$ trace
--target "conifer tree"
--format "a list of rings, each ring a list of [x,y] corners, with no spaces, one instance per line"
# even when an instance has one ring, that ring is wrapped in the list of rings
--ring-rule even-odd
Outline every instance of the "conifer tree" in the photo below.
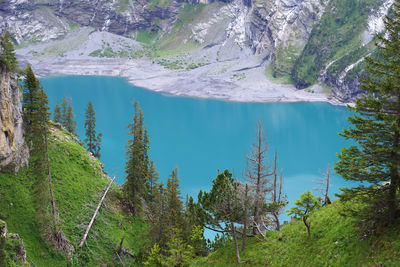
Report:
[[[57,100],[57,103],[54,108],[53,119],[54,122],[57,123],[61,123],[61,109],[60,105]]]
[[[237,263],[240,263],[240,257],[238,243],[238,233],[235,224],[242,220],[244,212],[242,204],[239,198],[239,184],[236,179],[233,178],[231,173],[226,169],[223,173],[219,173],[216,179],[213,180],[213,185],[210,192],[206,192],[200,191],[198,195],[198,202],[194,203],[191,197],[189,201],[189,206],[192,214],[197,220],[198,224],[210,230],[220,233],[229,233],[233,238]]]
[[[76,125],[75,116],[73,112],[72,101],[70,97],[67,98],[64,94],[64,96],[62,102],[60,106],[60,122],[65,129],[72,134],[76,136],[78,135],[76,131],[77,126]]]
[[[61,116],[60,117],[60,122],[64,128],[66,128],[67,114],[68,104],[66,96],[64,94],[62,101],[60,105]]]
[[[149,201],[151,204],[154,200],[155,196],[156,193],[157,195],[157,191],[159,176],[159,174],[156,169],[155,165],[153,161],[150,162],[149,171]]]
[[[12,42],[11,37],[7,29],[5,29],[2,36],[0,38],[0,64],[6,68],[8,72],[16,72],[18,68],[17,65],[18,65],[15,52],[14,50],[14,46]]]
[[[25,71],[25,76],[23,90],[23,101],[24,117],[25,131],[27,135],[27,142],[32,141],[30,140],[33,121],[35,120],[35,115],[38,110],[40,105],[38,96],[40,93],[40,87],[39,82],[34,74],[32,69],[30,65],[28,65]]]
[[[34,182],[35,204],[37,219],[42,234],[46,235],[49,227],[50,223],[47,213],[47,207],[50,202],[49,189],[47,181],[47,175],[49,167],[47,157],[46,159],[47,147],[46,141],[48,130],[48,122],[49,118],[48,107],[48,101],[47,96],[44,92],[39,82],[35,76],[29,64],[25,72],[24,91],[24,112],[27,129],[25,133],[30,149],[30,169]]]
[[[168,250],[168,256],[165,261],[167,266],[188,266],[190,261],[190,260],[194,258],[194,252],[193,247],[186,242],[184,240],[181,229],[177,228],[173,228],[172,231],[174,233],[169,240],[167,244]]]
[[[300,195],[300,199],[296,200],[295,203],[296,207],[292,207],[289,211],[287,209],[288,215],[293,215],[298,219],[302,219],[303,222],[307,229],[308,237],[312,236],[311,235],[311,223],[309,219],[310,214],[317,210],[321,205],[322,199],[322,198],[314,196],[311,191],[306,191]]]
[[[68,104],[65,117],[65,128],[72,134],[76,136],[77,136],[76,127],[77,129],[75,118],[75,114],[74,116],[71,98],[68,98]]]
[[[390,15],[384,18],[385,32],[378,38],[380,42],[377,47],[378,59],[367,57],[367,74],[361,88],[366,92],[367,96],[357,100],[355,106],[350,108],[355,114],[348,119],[352,125],[349,129],[345,129],[341,135],[356,142],[358,144],[343,149],[339,155],[339,160],[335,167],[336,172],[347,180],[366,182],[355,187],[342,189],[341,200],[347,200],[351,199],[363,202],[363,208],[354,211],[361,217],[363,223],[367,222],[369,228],[381,223],[393,223],[399,216],[400,163],[400,37],[400,0],[395,0]],[[352,205],[356,207],[361,205]]]
[[[182,208],[183,203],[181,199],[179,184],[178,171],[176,167],[171,173],[168,179],[167,183],[166,194],[167,212],[168,224],[170,228],[183,229],[183,206]]]
[[[129,200],[132,212],[135,216],[139,215],[142,209],[142,200],[148,199],[149,185],[149,166],[150,166],[148,154],[149,145],[147,131],[144,125],[144,118],[138,102],[134,102],[134,108],[135,112],[134,117],[130,120],[132,121],[128,126],[129,131],[128,133],[132,138],[128,140],[126,156],[127,160],[125,170],[127,175],[124,187],[128,200]]]
[[[101,146],[100,146],[102,134],[100,133],[96,135],[96,120],[92,102],[90,101],[86,109],[85,114],[85,121],[84,125],[86,130],[86,136],[85,140],[88,151],[90,151],[95,157],[100,158],[100,152]]]
[[[152,200],[149,205],[150,207],[150,213],[151,223],[150,236],[153,241],[158,244],[163,249],[165,249],[167,240],[166,233],[167,224],[166,215],[166,206],[165,189],[163,183],[156,183],[153,188]]]

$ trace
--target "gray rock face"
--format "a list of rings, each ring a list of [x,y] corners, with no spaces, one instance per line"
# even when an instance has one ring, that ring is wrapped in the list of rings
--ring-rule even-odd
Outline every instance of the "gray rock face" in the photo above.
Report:
[[[19,44],[25,41],[40,42],[58,38],[65,35],[70,29],[69,25],[65,21],[54,15],[52,8],[56,3],[56,1],[49,1],[45,4],[30,0],[5,0],[0,3],[0,29],[8,28],[16,42]]]
[[[273,52],[281,46],[286,46],[293,45],[302,49],[306,43],[313,26],[321,17],[325,7],[330,1],[306,0],[255,0],[253,9],[248,36],[251,47],[258,53],[262,52],[266,50]]]
[[[62,37],[71,30],[73,24],[77,24],[126,36],[132,36],[137,30],[150,29],[155,25],[154,21],[162,21],[165,29],[168,29],[176,20],[179,9],[182,3],[174,0],[164,7],[157,6],[153,7],[149,7],[149,0],[124,1],[106,0],[5,0],[0,3],[0,29],[8,27],[18,44],[25,42],[42,42]]]
[[[333,77],[328,74],[327,70],[331,64],[335,63],[336,60],[330,62],[320,74],[319,80],[322,81],[332,88],[332,93],[335,98],[343,102],[354,102],[355,99],[367,95],[361,89],[362,71],[354,70],[361,64],[365,63],[363,57],[356,58],[346,66],[344,68],[337,77]],[[381,34],[384,30],[384,24],[383,19],[388,12],[394,1],[395,0],[377,0],[379,8],[369,11],[368,24],[361,36],[362,41],[361,43],[361,47],[368,45],[376,34]],[[362,56],[368,56],[374,51],[370,50]],[[347,52],[352,54],[352,51]],[[347,56],[346,54],[343,58]]]
[[[28,161],[29,153],[23,137],[23,121],[22,98],[22,92],[14,74],[0,69],[0,166],[4,166],[11,163],[15,164],[15,169],[16,171],[22,166],[26,165]]]

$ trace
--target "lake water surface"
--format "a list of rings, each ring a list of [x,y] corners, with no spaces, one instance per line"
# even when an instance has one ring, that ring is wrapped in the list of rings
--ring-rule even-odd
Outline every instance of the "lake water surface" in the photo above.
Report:
[[[216,177],[217,170],[229,169],[240,179],[245,166],[245,156],[250,150],[250,146],[255,137],[255,124],[259,118],[264,121],[270,156],[277,148],[279,165],[284,175],[284,190],[287,194],[291,203],[304,191],[315,187],[313,180],[320,176],[319,172],[337,160],[336,153],[349,143],[337,134],[348,125],[346,117],[350,114],[345,107],[333,106],[326,103],[274,103],[270,104],[240,103],[168,96],[132,86],[122,78],[94,76],[63,76],[40,79],[48,95],[51,108],[66,95],[71,97],[80,138],[84,140],[84,113],[88,101],[93,101],[97,122],[97,130],[103,133],[101,156],[108,173],[117,175],[119,185],[124,182],[125,147],[128,137],[126,127],[134,113],[132,101],[139,101],[144,115],[146,126],[150,135],[150,155],[158,170],[162,181],[166,181],[170,173],[176,165],[179,169],[179,177],[183,195],[189,194],[195,196],[200,189],[210,189],[212,180]],[[331,196],[341,187],[350,185],[335,174],[332,178]]]

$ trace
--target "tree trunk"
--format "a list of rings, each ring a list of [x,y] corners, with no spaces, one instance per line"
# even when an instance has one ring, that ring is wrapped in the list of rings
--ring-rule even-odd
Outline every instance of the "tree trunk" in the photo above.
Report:
[[[330,168],[328,165],[328,169],[326,173],[326,184],[324,201],[324,205],[327,205],[328,203],[329,198],[328,195],[330,180]]]
[[[398,203],[397,190],[398,186],[397,181],[398,177],[397,174],[394,180],[393,177],[389,186],[389,217],[388,219],[390,224],[394,223],[397,217],[398,213]]]
[[[58,232],[57,231],[57,214],[54,196],[52,186],[52,179],[50,167],[50,161],[48,151],[48,143],[47,132],[45,128],[45,134],[44,132],[45,138],[46,153],[46,157],[48,172],[48,177],[50,196],[51,196],[52,212],[54,233]]]
[[[120,242],[119,248],[118,248],[117,252],[119,255],[122,251],[124,239],[124,238],[123,236]]]
[[[307,223],[307,218],[305,217],[303,217],[303,221],[307,229],[308,237],[311,237],[310,227],[310,223]]]
[[[280,225],[279,216],[278,212],[273,212],[273,215],[276,226],[276,231],[280,231]]]
[[[242,262],[240,261],[240,257],[238,245],[236,231],[235,227],[233,222],[231,222],[231,228],[234,241],[235,246],[235,250],[237,263],[238,263]]]
[[[244,251],[246,247],[247,230],[248,216],[248,184],[246,184],[245,189],[245,193],[244,210],[243,226],[242,243],[242,251]]]
[[[398,130],[395,130],[394,137],[393,147],[396,151],[391,152],[391,156],[392,162],[394,166],[391,167],[391,178],[389,188],[389,193],[388,206],[389,210],[388,219],[390,224],[392,224],[395,220],[397,216],[398,210],[398,206],[397,191],[398,187],[399,179],[397,164],[397,160],[398,156],[397,152],[399,145],[400,134]],[[400,128],[400,120],[398,120],[397,123]],[[399,97],[399,101],[400,103],[400,99]]]
[[[48,177],[49,189],[51,200],[52,209],[53,229],[53,233],[52,235],[58,249],[60,249],[65,252],[67,251],[67,242],[68,242],[63,233],[61,229],[57,229],[57,212],[52,182],[52,177],[50,167],[50,160],[48,150],[48,142],[47,129],[44,129],[45,142],[46,150],[46,156],[48,172]]]
[[[114,176],[113,180],[110,183],[106,189],[106,190],[103,195],[98,205],[92,218],[91,219],[83,237],[78,247],[81,248],[82,248],[86,240],[91,227],[94,221],[101,206],[110,188],[116,177]]]

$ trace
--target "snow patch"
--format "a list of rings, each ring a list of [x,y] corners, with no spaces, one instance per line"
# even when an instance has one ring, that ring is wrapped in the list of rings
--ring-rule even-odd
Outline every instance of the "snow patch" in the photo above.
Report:
[[[372,35],[378,34],[384,30],[384,18],[387,14],[394,1],[395,0],[385,0],[384,2],[377,12],[371,15],[368,21],[368,32]]]

